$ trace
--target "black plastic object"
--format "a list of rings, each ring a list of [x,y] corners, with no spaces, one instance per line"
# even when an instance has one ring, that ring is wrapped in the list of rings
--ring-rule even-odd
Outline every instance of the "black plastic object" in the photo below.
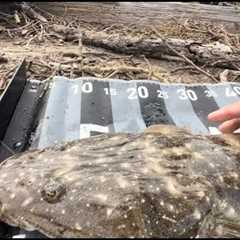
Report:
[[[25,60],[23,60],[10,81],[0,98],[0,140],[2,140],[4,136],[15,109],[19,99],[24,89],[26,82],[27,78],[26,77],[26,64]]]
[[[26,74],[25,61],[23,61],[13,77],[4,93],[0,102],[0,130],[1,134],[0,143],[0,162],[14,154],[24,151],[28,145],[31,138],[31,134],[36,113],[38,112],[38,105],[42,96],[44,92],[44,84],[37,80],[26,80]]]

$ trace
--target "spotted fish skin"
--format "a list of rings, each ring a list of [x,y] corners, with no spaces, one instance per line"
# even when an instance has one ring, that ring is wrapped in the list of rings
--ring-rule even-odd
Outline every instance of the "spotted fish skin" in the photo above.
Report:
[[[148,128],[144,133],[136,134],[105,134],[41,150],[32,150],[9,158],[0,165],[0,219],[11,225],[18,226],[27,230],[37,230],[49,237],[187,237],[209,237],[213,236],[232,237],[240,237],[240,180],[239,176],[240,164],[240,139],[238,135],[205,136],[192,134],[186,130],[167,125],[158,125]]]

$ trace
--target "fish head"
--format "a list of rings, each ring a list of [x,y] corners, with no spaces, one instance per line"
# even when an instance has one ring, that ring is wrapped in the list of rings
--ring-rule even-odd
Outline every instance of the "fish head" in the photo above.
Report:
[[[62,230],[61,223],[68,220],[64,218],[64,210],[67,204],[71,204],[70,202],[66,202],[65,199],[71,189],[70,185],[60,177],[55,176],[54,173],[59,169],[57,163],[53,169],[54,162],[46,156],[32,152],[30,155],[15,156],[2,163],[0,169],[0,206],[1,208],[0,213],[1,219],[10,225],[19,227],[31,231],[36,229],[36,223],[43,228],[46,234],[46,229],[50,229],[51,225],[55,225],[52,229],[59,229],[59,233],[54,232],[54,235],[60,235]],[[35,161],[36,157],[39,161]],[[48,236],[52,236],[50,232]],[[57,224],[59,227],[55,228]]]

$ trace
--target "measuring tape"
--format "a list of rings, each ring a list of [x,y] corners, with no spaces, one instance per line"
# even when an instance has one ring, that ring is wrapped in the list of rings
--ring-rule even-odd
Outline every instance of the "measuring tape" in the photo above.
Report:
[[[62,142],[85,138],[101,133],[115,133],[119,132],[132,133],[138,133],[143,131],[147,127],[154,124],[170,124],[182,127],[188,127],[193,133],[200,134],[220,134],[217,123],[208,122],[207,115],[213,111],[232,103],[240,100],[240,84],[236,83],[202,84],[165,84],[158,81],[142,80],[128,80],[85,78],[70,79],[58,76],[54,78],[46,96],[45,103],[39,117],[38,125],[32,143],[32,147],[37,148],[42,148]]]

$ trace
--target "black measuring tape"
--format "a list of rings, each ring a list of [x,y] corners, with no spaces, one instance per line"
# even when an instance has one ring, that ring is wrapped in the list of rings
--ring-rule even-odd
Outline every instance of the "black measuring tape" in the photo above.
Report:
[[[181,127],[188,127],[193,133],[210,134],[219,134],[218,124],[208,122],[207,117],[209,113],[234,102],[240,100],[240,84],[236,83],[202,84],[168,84],[150,80],[133,80],[129,81],[116,79],[108,79],[84,78],[71,79],[56,76],[53,80],[52,84],[47,95],[47,100],[41,115],[35,136],[32,147],[37,148],[42,148],[59,143],[89,137],[101,133],[115,133],[119,132],[136,133],[141,132],[148,126],[161,123],[166,124],[172,124]]]

